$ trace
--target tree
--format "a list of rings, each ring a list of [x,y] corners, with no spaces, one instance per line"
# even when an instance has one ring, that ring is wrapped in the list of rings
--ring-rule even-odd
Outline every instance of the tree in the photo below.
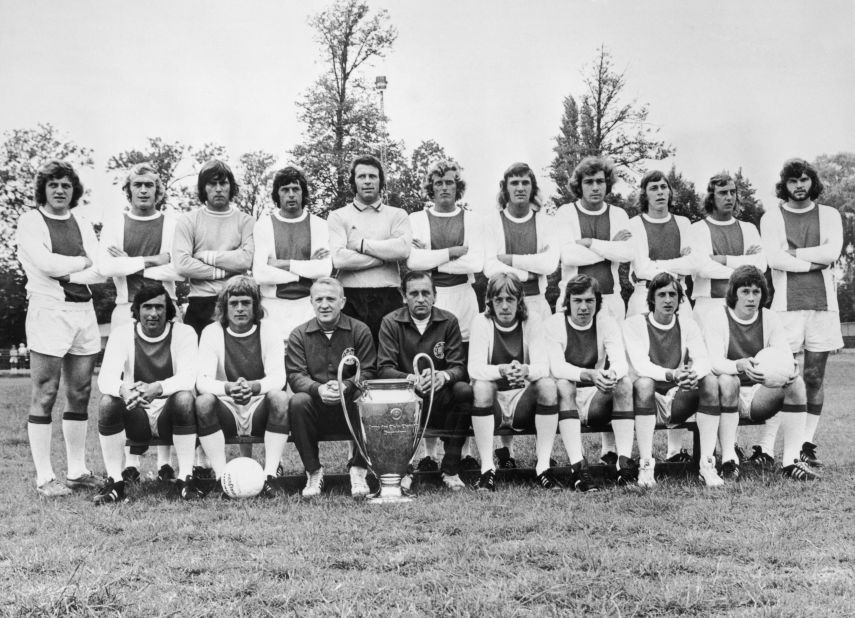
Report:
[[[685,178],[676,170],[676,166],[673,164],[667,175],[667,179],[671,186],[672,192],[672,206],[671,210],[673,214],[685,216],[693,222],[697,221],[703,218],[703,210],[701,206],[701,199],[695,190],[695,183]]]
[[[238,170],[235,171],[238,176],[240,190],[234,201],[239,209],[257,219],[262,213],[270,210],[272,202],[269,191],[274,172],[271,168],[276,161],[275,155],[262,151],[254,151],[240,156]]]
[[[601,46],[594,61],[588,68],[583,80],[585,88],[581,98],[581,107],[571,95],[565,98],[560,133],[556,138],[555,157],[550,166],[550,176],[559,188],[559,195],[554,198],[559,204],[572,199],[566,189],[566,177],[583,157],[590,155],[608,157],[617,165],[619,175],[628,182],[645,171],[644,161],[664,159],[674,155],[675,149],[657,137],[659,130],[647,122],[649,111],[647,104],[640,104],[634,99],[627,104],[623,100],[626,83],[626,71],[617,72],[612,56],[605,46]]]
[[[180,142],[169,143],[158,137],[147,139],[147,147],[142,150],[131,149],[119,153],[109,158],[107,164],[107,171],[115,172],[114,184],[123,185],[128,170],[131,166],[144,162],[150,163],[157,172],[165,188],[165,193],[160,203],[180,211],[187,211],[198,205],[198,198],[196,194],[195,179],[202,164],[212,158],[224,158],[225,150],[222,146],[209,143],[197,148]]]
[[[429,139],[421,142],[414,150],[407,165],[394,177],[389,182],[388,192],[390,204],[402,208],[410,213],[423,209],[427,198],[422,194],[422,187],[427,169],[431,164],[439,160],[446,160],[451,159],[444,148],[434,140]]]
[[[758,227],[763,210],[762,202],[755,197],[756,191],[751,182],[743,173],[741,166],[734,175],[734,181],[736,185],[739,207],[735,217],[740,220],[752,223]]]
[[[348,171],[350,162],[355,153],[378,152],[385,128],[381,124],[382,116],[358,71],[365,64],[382,57],[390,50],[397,36],[397,30],[390,25],[387,11],[381,10],[370,16],[368,4],[360,0],[338,0],[310,19],[310,24],[316,31],[316,39],[322,48],[322,58],[328,68],[297,104],[299,120],[306,125],[302,142],[292,150],[292,156],[300,163],[311,179],[316,201],[312,209],[319,213],[342,206],[349,200]],[[387,160],[393,160],[401,149],[400,144],[386,144]]]
[[[25,277],[16,256],[15,235],[20,214],[34,206],[33,195],[33,184],[38,169],[51,158],[63,159],[70,162],[79,171],[93,168],[92,149],[68,141],[52,124],[39,124],[33,129],[16,129],[5,132],[0,147],[0,323],[4,324],[0,332],[0,345],[4,346],[24,341],[24,323],[26,312]],[[83,195],[79,204],[87,204],[87,194]]]

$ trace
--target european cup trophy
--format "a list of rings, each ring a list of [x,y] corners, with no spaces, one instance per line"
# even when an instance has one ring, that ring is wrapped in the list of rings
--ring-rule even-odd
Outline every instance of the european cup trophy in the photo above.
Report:
[[[410,502],[412,498],[402,495],[401,480],[406,473],[408,465],[422,438],[429,422],[433,401],[433,392],[431,392],[425,418],[422,424],[422,399],[415,393],[415,384],[408,379],[381,379],[360,381],[360,369],[359,360],[356,356],[350,355],[343,358],[338,367],[338,379],[342,408],[348,427],[369,468],[380,482],[380,493],[367,500],[372,503],[395,503]],[[358,418],[354,427],[347,412],[347,403],[344,397],[345,387],[341,379],[345,366],[355,364],[356,368],[354,380],[363,393],[356,401]],[[419,353],[413,359],[413,369],[418,374],[418,361],[423,358],[428,361],[433,383],[434,367],[431,359],[427,354]]]

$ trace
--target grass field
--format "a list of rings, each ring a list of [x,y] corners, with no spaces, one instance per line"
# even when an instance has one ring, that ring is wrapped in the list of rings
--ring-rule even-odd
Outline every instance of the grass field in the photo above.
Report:
[[[0,421],[0,614],[12,616],[276,616],[280,615],[499,616],[607,615],[612,616],[855,616],[855,526],[853,488],[855,449],[850,413],[855,395],[855,352],[847,351],[831,359],[824,416],[819,431],[820,456],[829,463],[820,482],[806,485],[784,481],[774,474],[755,472],[717,492],[703,489],[693,478],[666,478],[652,491],[610,489],[596,494],[543,493],[526,484],[503,484],[495,494],[448,494],[437,488],[424,488],[415,504],[389,507],[355,504],[341,487],[308,504],[292,494],[267,501],[230,502],[209,497],[204,503],[184,504],[154,483],[142,485],[128,505],[94,508],[87,493],[49,502],[36,496],[25,428],[28,379],[0,379],[0,401],[6,402]],[[101,471],[94,410],[90,422],[89,463]],[[60,432],[55,430],[55,468],[62,474],[65,459]],[[321,459],[343,461],[341,446],[324,445]],[[291,473],[300,470],[295,450],[288,446]],[[531,460],[530,437],[520,447],[521,459]],[[740,442],[747,448],[752,436],[744,434]]]

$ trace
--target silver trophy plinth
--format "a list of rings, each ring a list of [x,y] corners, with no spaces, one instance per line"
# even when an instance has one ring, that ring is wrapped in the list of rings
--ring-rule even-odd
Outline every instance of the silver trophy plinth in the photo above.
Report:
[[[365,459],[369,468],[380,482],[380,493],[367,500],[372,503],[396,503],[409,502],[413,499],[402,494],[401,481],[425,431],[429,421],[434,396],[431,391],[426,417],[421,424],[422,400],[415,392],[415,384],[408,379],[381,379],[360,381],[360,364],[357,356],[349,355],[342,359],[338,368],[338,383],[342,409],[349,429],[360,452]],[[342,376],[345,365],[356,365],[355,380],[362,392],[356,403],[358,414],[358,427],[354,428],[347,413],[347,404]],[[419,353],[413,359],[413,369],[418,375],[418,362],[422,357],[428,361],[433,383],[434,367],[431,359],[427,354]]]

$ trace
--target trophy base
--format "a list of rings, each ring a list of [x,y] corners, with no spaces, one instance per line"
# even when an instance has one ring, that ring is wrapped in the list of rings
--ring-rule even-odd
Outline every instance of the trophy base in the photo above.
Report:
[[[367,499],[367,502],[374,504],[396,504],[412,502],[414,498],[403,495],[401,484],[401,475],[395,474],[385,474],[380,476],[380,490],[378,494]]]

